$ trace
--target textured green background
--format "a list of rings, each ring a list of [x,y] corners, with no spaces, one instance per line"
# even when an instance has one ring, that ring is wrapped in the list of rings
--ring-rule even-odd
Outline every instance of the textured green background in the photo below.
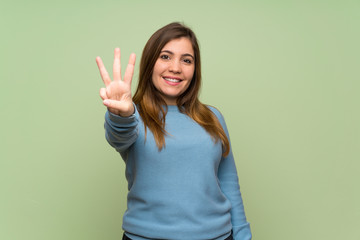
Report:
[[[130,52],[136,52],[139,61],[143,46],[152,33],[160,27],[172,21],[183,21],[197,33],[202,49],[204,82],[201,97],[204,102],[218,107],[226,118],[237,163],[246,213],[256,240],[360,239],[360,184],[359,122],[360,1],[221,1],[40,1],[0,1],[0,42],[1,115],[0,134],[0,240],[120,240],[122,215],[125,210],[127,189],[124,174],[124,165],[120,157],[105,141],[103,127],[104,109],[97,91],[103,86],[94,59],[99,55],[111,70],[114,47],[122,47],[122,62],[127,63]],[[136,67],[135,80],[138,75]]]

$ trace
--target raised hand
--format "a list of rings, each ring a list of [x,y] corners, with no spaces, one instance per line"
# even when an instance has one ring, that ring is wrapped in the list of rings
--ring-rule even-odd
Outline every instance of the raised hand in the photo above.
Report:
[[[131,89],[131,85],[136,57],[134,53],[130,54],[129,62],[127,66],[123,80],[121,80],[120,48],[116,48],[114,52],[113,75],[113,82],[111,79],[100,57],[97,57],[96,60],[102,79],[106,87],[100,89],[100,96],[103,100],[103,103],[108,109],[111,113],[125,117],[132,115],[134,112],[134,107],[132,102]]]

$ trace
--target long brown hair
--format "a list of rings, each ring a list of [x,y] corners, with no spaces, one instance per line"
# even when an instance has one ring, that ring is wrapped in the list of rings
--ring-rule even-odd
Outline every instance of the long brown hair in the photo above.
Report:
[[[223,156],[228,155],[230,148],[228,139],[220,123],[214,113],[205,105],[200,102],[198,98],[201,82],[201,66],[199,46],[195,35],[191,29],[179,23],[175,22],[167,25],[156,31],[150,38],[146,44],[143,51],[140,63],[139,80],[136,92],[132,98],[137,107],[145,127],[145,134],[148,127],[153,134],[157,145],[160,151],[165,145],[165,136],[167,133],[165,129],[165,118],[167,111],[167,105],[155,87],[152,81],[152,77],[153,69],[162,49],[169,41],[183,37],[188,38],[192,44],[195,60],[195,69],[193,77],[186,91],[177,98],[177,105],[180,111],[190,117],[205,129],[212,137],[216,141],[221,140],[223,148]]]

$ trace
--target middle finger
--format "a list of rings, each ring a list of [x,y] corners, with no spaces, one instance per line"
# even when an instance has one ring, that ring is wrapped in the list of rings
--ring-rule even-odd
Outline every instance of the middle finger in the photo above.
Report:
[[[121,73],[120,56],[120,50],[119,48],[115,48],[114,55],[113,72],[113,77],[114,81],[120,81],[121,79]]]

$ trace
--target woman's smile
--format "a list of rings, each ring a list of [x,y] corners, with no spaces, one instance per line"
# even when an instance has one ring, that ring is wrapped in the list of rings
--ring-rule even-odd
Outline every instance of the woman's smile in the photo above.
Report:
[[[181,84],[179,83],[183,80],[182,79],[175,77],[164,76],[163,79],[170,85],[175,86],[179,84]]]

